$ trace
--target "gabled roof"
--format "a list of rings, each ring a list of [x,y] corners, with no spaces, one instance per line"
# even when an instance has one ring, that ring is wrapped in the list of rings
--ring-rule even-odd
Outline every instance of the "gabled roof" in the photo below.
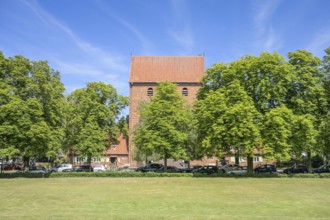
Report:
[[[127,144],[126,139],[122,136],[124,135],[120,135],[118,138],[118,144],[116,145],[109,146],[109,149],[104,153],[107,155],[127,155],[128,153]]]
[[[167,81],[176,83],[183,82],[200,82],[204,74],[204,56],[132,56],[131,58],[130,83],[160,82]]]

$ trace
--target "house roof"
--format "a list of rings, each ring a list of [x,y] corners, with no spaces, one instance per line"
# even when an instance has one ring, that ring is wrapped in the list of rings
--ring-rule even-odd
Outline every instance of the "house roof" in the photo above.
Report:
[[[200,81],[204,75],[204,56],[132,56],[131,58],[130,83],[160,82],[167,81],[176,83],[183,82],[200,82]]]
[[[113,145],[109,146],[108,150],[104,153],[107,155],[123,155],[128,154],[128,150],[126,142],[126,139],[122,136],[124,135],[120,135],[120,137],[118,137],[118,143],[117,145]]]

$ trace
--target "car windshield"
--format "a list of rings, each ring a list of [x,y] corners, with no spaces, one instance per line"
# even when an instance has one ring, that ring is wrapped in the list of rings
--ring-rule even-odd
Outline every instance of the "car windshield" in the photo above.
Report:
[[[319,169],[321,169],[326,167],[328,165],[323,165],[318,168]]]

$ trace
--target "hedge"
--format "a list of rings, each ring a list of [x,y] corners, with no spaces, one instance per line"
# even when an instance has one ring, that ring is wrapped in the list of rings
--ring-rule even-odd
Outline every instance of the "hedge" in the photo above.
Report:
[[[111,172],[58,172],[41,174],[37,173],[4,173],[0,174],[0,178],[60,178],[65,177],[63,178],[70,177],[192,177],[192,173],[164,173],[144,172],[146,173],[140,172],[118,172],[115,171]]]
[[[4,173],[0,174],[0,178],[57,178],[80,177],[108,177],[112,178],[121,177],[178,177],[185,177],[208,178],[330,178],[330,173],[314,174],[280,174],[276,173],[272,174],[248,174],[240,176],[235,175],[231,174],[214,174],[210,175],[199,173],[164,173],[144,172],[146,173],[140,172],[118,172],[114,171],[112,172],[61,172],[41,174],[27,173]]]

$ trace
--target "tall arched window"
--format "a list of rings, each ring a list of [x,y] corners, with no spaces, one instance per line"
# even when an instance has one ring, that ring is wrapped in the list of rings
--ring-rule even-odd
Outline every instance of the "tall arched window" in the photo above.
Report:
[[[188,89],[187,88],[183,88],[182,91],[182,95],[184,96],[188,96]]]
[[[148,96],[153,96],[153,89],[152,88],[148,88],[147,93]]]

